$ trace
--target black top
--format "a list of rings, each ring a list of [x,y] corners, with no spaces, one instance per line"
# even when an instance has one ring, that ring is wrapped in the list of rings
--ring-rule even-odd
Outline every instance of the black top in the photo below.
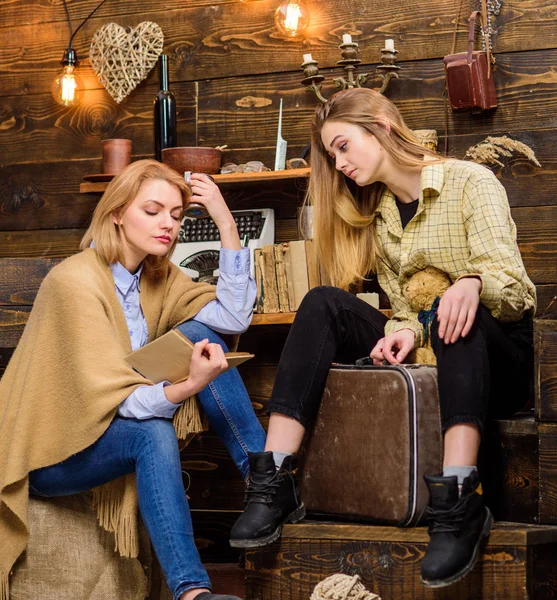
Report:
[[[419,200],[417,199],[409,203],[405,203],[401,202],[398,198],[395,198],[396,204],[399,211],[400,216],[403,230],[409,222],[413,218],[417,211]]]

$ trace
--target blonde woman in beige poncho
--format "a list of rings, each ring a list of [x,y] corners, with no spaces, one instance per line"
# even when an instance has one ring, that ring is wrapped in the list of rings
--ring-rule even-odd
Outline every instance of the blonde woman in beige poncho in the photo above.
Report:
[[[202,424],[193,398],[196,394],[211,424],[224,441],[244,478],[249,474],[248,451],[259,452],[264,446],[264,433],[252,410],[244,385],[235,369],[225,372],[224,344],[216,333],[238,333],[249,326],[255,286],[249,274],[249,250],[241,248],[236,225],[216,185],[203,174],[192,175],[192,190],[205,206],[219,229],[222,246],[218,287],[192,281],[168,260],[177,240],[182,214],[191,194],[180,175],[154,160],[135,161],[108,186],[82,242],[82,252],[65,260],[47,275],[38,293],[28,324],[0,385],[0,600],[9,599],[8,575],[26,546],[28,535],[27,510],[28,494],[46,497],[70,495],[93,488],[101,526],[115,533],[117,550],[124,556],[137,556],[137,504],[175,600],[232,600],[236,597],[211,594],[210,581],[195,547],[189,509],[183,486],[177,438],[201,430]],[[176,326],[196,343],[188,380],[178,384],[154,384],[133,371],[123,360],[128,353]]]

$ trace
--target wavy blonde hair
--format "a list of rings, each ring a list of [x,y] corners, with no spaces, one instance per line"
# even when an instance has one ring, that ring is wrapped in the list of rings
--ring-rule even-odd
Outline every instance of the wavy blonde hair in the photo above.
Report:
[[[113,215],[122,214],[135,199],[143,182],[150,180],[157,179],[168,182],[179,190],[184,208],[189,201],[191,193],[182,176],[169,167],[155,160],[148,159],[134,162],[108,184],[107,188],[94,211],[91,224],[82,238],[80,245],[81,250],[88,248],[94,240],[96,251],[110,264],[118,261],[122,262],[124,257],[122,241],[119,229],[113,220]],[[146,275],[154,279],[167,268],[171,253],[175,249],[176,239],[165,255],[161,256],[148,255],[144,262]]]
[[[357,186],[336,169],[334,160],[330,157],[321,140],[321,129],[327,121],[337,121],[357,125],[376,138],[384,151],[401,167],[423,166],[424,157],[428,157],[435,162],[444,162],[444,158],[421,145],[418,139],[405,123],[399,111],[394,104],[378,92],[364,88],[354,88],[336,93],[325,103],[316,108],[312,124],[311,163],[311,174],[305,202],[313,207],[314,257],[325,270],[332,285],[346,290],[353,284],[366,278],[368,274],[376,271],[376,260],[378,253],[373,216],[385,187],[380,181],[363,187]]]

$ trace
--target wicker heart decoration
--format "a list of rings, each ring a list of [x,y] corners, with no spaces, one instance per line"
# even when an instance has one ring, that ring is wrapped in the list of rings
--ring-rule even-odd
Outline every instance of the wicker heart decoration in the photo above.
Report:
[[[146,21],[138,24],[135,28],[124,28],[114,22],[106,24],[96,31],[93,37],[90,49],[90,57],[92,66],[100,82],[118,104],[136,88],[138,84],[146,78],[150,71],[154,67],[163,48],[164,35],[160,26],[153,22]]]

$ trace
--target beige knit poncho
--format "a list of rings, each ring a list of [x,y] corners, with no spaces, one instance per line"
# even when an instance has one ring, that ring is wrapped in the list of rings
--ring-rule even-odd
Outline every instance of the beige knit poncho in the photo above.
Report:
[[[62,262],[47,275],[40,288],[24,333],[0,383],[0,600],[9,600],[8,575],[27,543],[28,473],[33,470],[58,463],[93,444],[108,428],[120,404],[136,387],[150,383],[130,368],[123,359],[132,349],[124,314],[117,298],[110,268],[94,249],[88,249]],[[194,316],[206,303],[215,298],[215,287],[194,283],[170,263],[167,270],[155,285],[143,271],[140,282],[140,298],[151,341],[178,324]],[[126,476],[94,490],[100,524],[115,534],[117,550],[124,556],[137,556],[137,503],[134,476]],[[201,430],[202,424],[195,400],[191,398],[177,412],[174,421],[179,438]]]

